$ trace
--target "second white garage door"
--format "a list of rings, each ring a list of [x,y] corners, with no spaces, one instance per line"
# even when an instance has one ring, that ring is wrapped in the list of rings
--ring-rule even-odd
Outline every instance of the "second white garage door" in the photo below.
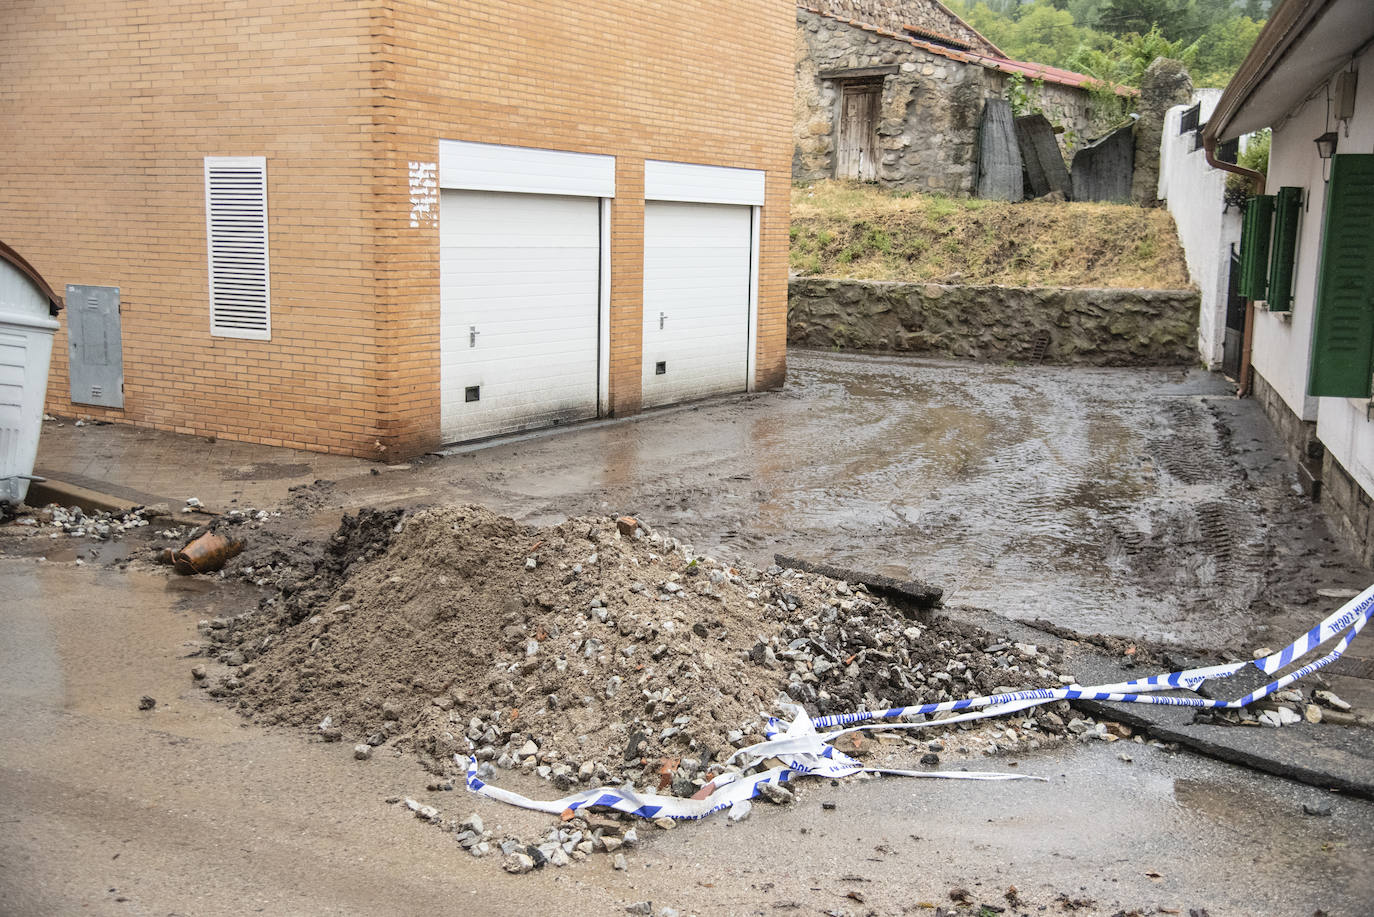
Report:
[[[644,407],[668,404],[711,395],[747,390],[753,208],[739,205],[647,201],[645,207],[643,382],[642,391]]]
[[[441,198],[441,307],[440,322],[441,432],[445,442],[468,440],[566,421],[594,418],[598,412],[600,256],[600,202],[597,198],[480,191],[443,190]]]

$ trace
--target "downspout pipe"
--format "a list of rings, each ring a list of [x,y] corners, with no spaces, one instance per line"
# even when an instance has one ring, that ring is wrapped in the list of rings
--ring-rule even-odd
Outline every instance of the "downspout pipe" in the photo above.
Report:
[[[1252,347],[1255,318],[1255,306],[1253,300],[1247,299],[1242,341],[1241,364],[1238,382],[1237,397],[1246,397],[1250,392],[1252,381]],[[1252,194],[1263,194],[1266,179],[1263,173],[1220,160],[1215,157],[1217,138],[1204,130],[1203,141],[1206,162],[1212,167],[1244,177],[1250,182]]]

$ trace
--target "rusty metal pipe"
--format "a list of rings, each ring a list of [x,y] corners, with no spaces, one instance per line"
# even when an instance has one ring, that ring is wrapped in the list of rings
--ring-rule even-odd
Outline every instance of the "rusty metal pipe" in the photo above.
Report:
[[[244,541],[233,539],[211,532],[206,532],[186,545],[182,549],[171,554],[170,558],[175,570],[182,575],[191,575],[218,571],[230,560],[243,550]]]
[[[1242,341],[1241,363],[1237,388],[1237,398],[1249,395],[1252,382],[1252,372],[1251,355],[1255,317],[1254,300],[1247,299]],[[1212,167],[1248,178],[1253,194],[1263,194],[1266,177],[1260,172],[1222,161],[1215,158],[1216,138],[1204,131],[1203,138],[1205,160]]]

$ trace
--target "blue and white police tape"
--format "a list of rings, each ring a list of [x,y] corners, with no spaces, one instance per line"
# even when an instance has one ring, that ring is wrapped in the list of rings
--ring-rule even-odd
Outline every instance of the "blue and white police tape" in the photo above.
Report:
[[[741,759],[738,772],[724,772],[707,785],[702,799],[687,799],[637,791],[632,787],[592,789],[551,801],[539,801],[493,786],[479,778],[476,760],[455,755],[455,762],[466,767],[466,781],[469,791],[524,808],[556,814],[592,806],[608,808],[645,818],[698,819],[759,795],[763,783],[786,783],[800,776],[839,777],[862,773],[967,780],[1043,779],[1003,773],[951,771],[927,772],[866,767],[829,744],[847,732],[940,726],[1003,715],[1049,702],[1080,699],[1227,709],[1237,709],[1276,692],[1338,659],[1374,613],[1373,585],[1282,650],[1249,663],[1241,662],[1186,670],[1110,685],[1027,690],[946,702],[812,718],[800,707],[780,698],[778,706],[792,717],[788,722],[769,717],[763,742],[737,750],[726,763]],[[1206,681],[1230,677],[1250,664],[1271,676],[1339,635],[1342,639],[1329,653],[1230,702],[1198,697],[1162,696],[1152,692],[1195,689]],[[887,723],[878,721],[913,715],[927,716],[946,712],[954,715],[917,723]],[[748,777],[741,773],[770,758],[783,763]],[[818,731],[833,726],[848,727],[829,732]]]
[[[768,783],[783,784],[802,776],[836,778],[862,773],[931,778],[992,781],[1044,779],[1027,775],[986,772],[950,771],[928,772],[867,767],[820,740],[803,708],[781,700],[778,705],[794,716],[786,728],[793,741],[788,747],[769,748],[768,755],[754,758],[737,772],[723,772],[704,787],[700,798],[689,799],[639,791],[631,786],[591,789],[551,801],[540,801],[493,786],[479,778],[477,760],[455,755],[455,763],[466,764],[466,783],[469,791],[524,808],[555,814],[591,807],[608,808],[647,819],[697,820],[760,795],[762,785]],[[776,757],[783,763],[756,774],[742,774],[765,757]]]
[[[812,720],[817,729],[908,716],[971,710],[977,714],[920,723],[888,724],[882,728],[915,728],[979,718],[978,714],[991,716],[1054,701],[1082,699],[1236,710],[1276,692],[1339,659],[1374,613],[1374,584],[1283,649],[1256,660],[1179,671],[1116,684],[1088,687],[1074,686],[1052,689],[1034,689],[960,700],[822,717]],[[1178,689],[1193,690],[1208,680],[1227,678],[1251,664],[1268,676],[1276,673],[1339,635],[1343,637],[1330,652],[1232,702],[1198,697],[1161,696],[1150,693]]]
[[[930,772],[869,768],[826,745],[824,751],[816,755],[793,753],[780,758],[785,763],[756,774],[721,773],[702,789],[708,792],[701,798],[690,799],[640,791],[629,785],[618,788],[605,787],[587,790],[555,800],[541,801],[488,784],[477,775],[477,760],[455,755],[455,763],[466,764],[466,786],[474,793],[523,808],[554,814],[594,807],[608,808],[646,819],[667,818],[684,821],[698,820],[760,795],[760,787],[766,783],[785,784],[800,776],[841,777],[863,772],[901,776],[971,780],[1043,780],[1029,775],[964,771]],[[803,710],[795,722],[810,724]]]

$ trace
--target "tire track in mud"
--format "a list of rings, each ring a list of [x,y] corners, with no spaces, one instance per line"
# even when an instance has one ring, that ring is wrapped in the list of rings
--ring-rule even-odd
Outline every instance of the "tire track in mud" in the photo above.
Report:
[[[1072,629],[1223,645],[1235,639],[1246,625],[1221,620],[1234,611],[1245,620],[1275,552],[1263,509],[1287,491],[1276,473],[1250,467],[1209,398],[1224,391],[1204,376],[1161,370],[1094,370],[1048,366],[1018,367],[805,353],[793,356],[787,391],[778,397],[665,416],[653,437],[627,426],[580,454],[606,467],[581,498],[587,509],[637,512],[702,550],[768,564],[775,551],[944,585],[948,603],[982,605],[1015,617],[1045,617]]]
[[[1148,440],[1148,452],[1162,473],[1160,484],[1162,500],[1155,522],[1158,533],[1138,569],[1143,574],[1163,575],[1170,571],[1180,610],[1179,619],[1203,611],[1217,620],[1216,628],[1230,631],[1213,635],[1224,643],[1241,637],[1239,626],[1219,622],[1245,613],[1264,587],[1264,571],[1273,552],[1268,537],[1256,520],[1260,504],[1241,487],[1245,478],[1233,458],[1227,430],[1204,399],[1181,398],[1165,401],[1158,417],[1160,426]]]

